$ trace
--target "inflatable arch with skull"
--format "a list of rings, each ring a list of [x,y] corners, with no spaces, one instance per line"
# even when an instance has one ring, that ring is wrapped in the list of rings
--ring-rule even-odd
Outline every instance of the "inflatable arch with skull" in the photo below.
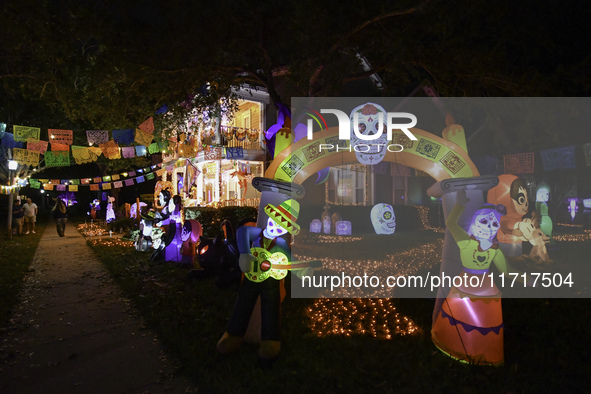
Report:
[[[355,154],[359,163],[367,165],[375,165],[383,160],[387,152],[387,146],[388,142],[386,130],[386,123],[387,111],[381,106],[374,103],[366,103],[355,108],[350,114],[350,118],[352,130],[351,137],[351,144],[355,150]],[[359,138],[360,133],[362,135],[371,140],[366,140]]]

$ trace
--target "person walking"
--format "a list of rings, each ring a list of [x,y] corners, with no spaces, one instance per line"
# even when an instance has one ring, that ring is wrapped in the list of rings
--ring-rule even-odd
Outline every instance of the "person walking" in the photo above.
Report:
[[[12,225],[13,230],[12,231],[20,236],[22,235],[22,230],[24,213],[20,198],[17,198],[13,206],[12,215],[13,222]]]
[[[58,198],[54,207],[52,211],[53,217],[55,219],[57,232],[60,237],[65,237],[65,228],[67,220],[67,208],[64,202],[61,198]]]
[[[24,222],[26,226],[26,233],[24,234],[28,234],[31,232],[35,235],[35,229],[36,217],[38,213],[38,206],[34,203],[33,203],[31,198],[27,198],[26,203],[22,206],[24,213]]]

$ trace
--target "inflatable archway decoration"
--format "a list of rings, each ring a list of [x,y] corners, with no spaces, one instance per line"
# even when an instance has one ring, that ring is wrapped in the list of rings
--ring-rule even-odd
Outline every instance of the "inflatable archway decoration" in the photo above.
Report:
[[[438,181],[451,178],[467,178],[479,176],[479,172],[465,150],[465,134],[461,125],[452,125],[445,129],[442,138],[423,130],[414,128],[409,130],[419,139],[415,141],[409,139],[401,130],[394,131],[384,161],[405,165],[425,172]],[[347,140],[339,140],[337,127],[331,127],[315,133],[314,140],[302,139],[290,145],[291,135],[288,130],[283,129],[277,134],[275,158],[265,173],[265,178],[276,179],[301,184],[311,175],[331,166],[357,163],[354,149]],[[285,147],[279,151],[280,146]]]

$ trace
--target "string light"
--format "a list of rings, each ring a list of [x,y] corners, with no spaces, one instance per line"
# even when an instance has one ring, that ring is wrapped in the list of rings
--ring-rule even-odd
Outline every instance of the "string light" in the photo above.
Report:
[[[409,318],[399,312],[391,299],[332,299],[322,298],[316,300],[313,305],[307,309],[306,313],[309,320],[309,327],[318,337],[333,336],[342,336],[349,337],[353,335],[368,335],[377,338],[390,340],[395,335],[410,335],[420,333],[421,329]]]

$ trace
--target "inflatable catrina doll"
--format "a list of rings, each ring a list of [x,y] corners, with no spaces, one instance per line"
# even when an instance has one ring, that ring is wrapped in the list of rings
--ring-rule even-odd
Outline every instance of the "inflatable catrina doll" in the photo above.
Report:
[[[505,206],[499,205],[485,204],[474,213],[467,233],[457,222],[469,201],[464,190],[458,192],[456,204],[447,219],[446,224],[460,250],[460,257],[463,270],[460,275],[464,279],[460,286],[452,287],[444,302],[432,328],[432,341],[444,353],[460,361],[473,364],[500,365],[504,364],[504,328],[501,305],[501,294],[494,282],[487,276],[492,263],[503,276],[511,273],[522,274],[510,267],[495,238],[501,226],[501,219],[506,213]]]

